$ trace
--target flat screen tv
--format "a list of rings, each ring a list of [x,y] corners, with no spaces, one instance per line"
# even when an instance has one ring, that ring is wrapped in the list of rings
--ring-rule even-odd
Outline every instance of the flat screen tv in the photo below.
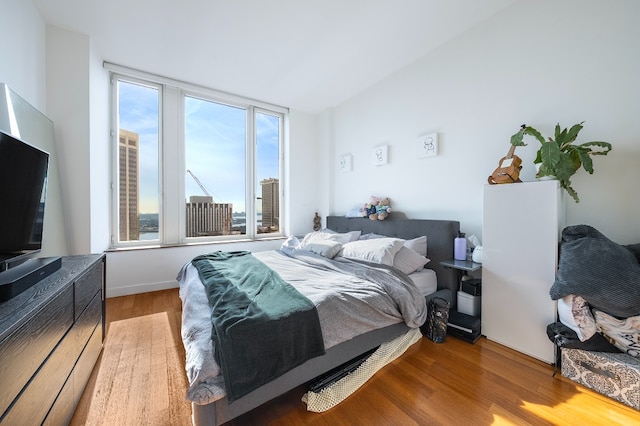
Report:
[[[0,130],[0,273],[32,257],[41,250],[43,239],[43,228],[49,158],[49,154]]]

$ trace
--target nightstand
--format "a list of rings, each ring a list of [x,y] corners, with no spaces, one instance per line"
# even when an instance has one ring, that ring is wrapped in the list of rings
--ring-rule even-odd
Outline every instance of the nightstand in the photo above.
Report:
[[[480,337],[481,331],[480,311],[481,301],[481,285],[480,280],[471,279],[467,279],[470,272],[478,271],[482,268],[482,264],[476,263],[471,261],[453,260],[440,261],[441,266],[457,270],[459,287],[457,294],[457,310],[450,312],[448,323],[448,334],[455,336],[473,344]]]
[[[482,268],[482,264],[471,261],[463,260],[453,260],[449,260],[441,261],[440,264],[445,267],[449,268],[456,269],[458,273],[458,278],[459,290],[462,290],[462,285],[463,277],[467,276],[469,272],[474,272],[479,270]]]

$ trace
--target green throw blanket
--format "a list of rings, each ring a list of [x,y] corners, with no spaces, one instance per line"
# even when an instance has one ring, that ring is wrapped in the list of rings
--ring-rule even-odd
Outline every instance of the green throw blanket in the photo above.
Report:
[[[317,311],[314,304],[285,281],[275,272],[247,251],[224,252],[219,251],[194,258],[192,262],[197,269],[206,291],[212,310],[211,318],[213,327],[212,336],[215,342],[215,357],[223,373],[228,400],[233,401],[310,359],[325,353],[324,344]]]

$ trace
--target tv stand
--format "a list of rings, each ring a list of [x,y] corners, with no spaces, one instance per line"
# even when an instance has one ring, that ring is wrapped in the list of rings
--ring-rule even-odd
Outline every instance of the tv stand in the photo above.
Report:
[[[0,273],[0,303],[8,300],[16,296],[50,275],[61,268],[61,257],[44,257],[29,259],[18,265],[10,268]]]

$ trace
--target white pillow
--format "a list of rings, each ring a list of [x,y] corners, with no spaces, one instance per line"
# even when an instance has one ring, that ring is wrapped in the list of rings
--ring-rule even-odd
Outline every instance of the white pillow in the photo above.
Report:
[[[341,244],[335,241],[324,239],[311,239],[302,249],[302,250],[314,253],[329,258],[335,257],[340,250],[342,246]]]
[[[395,255],[403,246],[404,240],[395,238],[388,238],[380,238],[365,240],[360,240],[347,243],[343,245],[340,255],[347,258],[365,261],[392,266]]]
[[[361,240],[366,240],[380,238],[387,238],[383,235],[381,235],[373,233],[366,233],[368,234],[363,234],[358,238]]]
[[[430,260],[425,257],[420,255],[412,249],[406,247],[406,243],[396,254],[393,261],[393,265],[394,267],[407,275],[411,273],[419,270],[423,268]]]
[[[596,325],[596,321],[592,314],[588,304],[581,296],[570,294],[558,300],[558,315],[561,323],[574,330],[581,341],[585,341],[591,338],[597,332]]]
[[[300,241],[297,237],[292,235],[293,236],[290,236],[282,243],[281,248],[290,248],[294,249],[296,248],[300,245]]]
[[[341,235],[348,234],[350,237],[350,241],[355,241],[359,239],[361,235],[361,231],[359,230],[355,230],[357,231],[349,231]],[[338,232],[328,228],[324,228],[321,232],[333,234],[338,234]]]
[[[332,232],[317,231],[306,234],[302,241],[297,248],[302,249],[308,244],[310,240],[329,240],[337,242],[341,244],[348,243],[351,239],[351,235]]]
[[[427,236],[421,236],[416,238],[408,240],[405,240],[404,246],[414,251],[420,255],[426,257],[427,253]],[[383,238],[390,238],[380,234],[370,233],[363,234],[358,238],[361,240],[365,240]]]
[[[405,241],[404,246],[411,249],[420,255],[426,257],[427,255],[427,236],[422,236],[414,239],[408,240]]]

